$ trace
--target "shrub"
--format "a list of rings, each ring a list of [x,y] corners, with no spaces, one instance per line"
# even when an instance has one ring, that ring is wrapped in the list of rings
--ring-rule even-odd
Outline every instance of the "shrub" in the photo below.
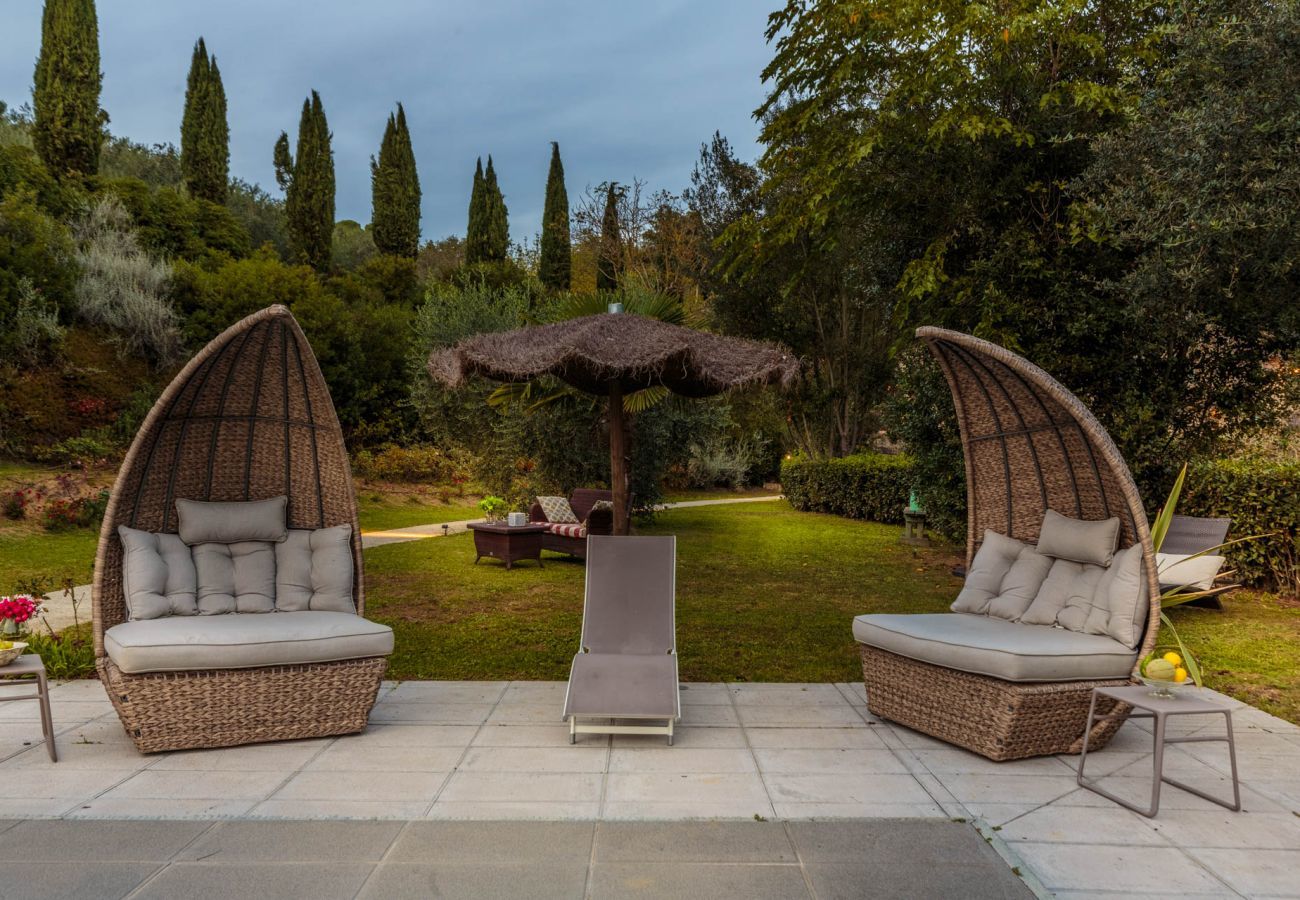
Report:
[[[177,359],[182,348],[180,321],[167,296],[172,269],[166,262],[152,258],[142,249],[132,226],[130,215],[119,201],[111,197],[100,200],[78,224],[76,234],[78,245],[77,260],[83,270],[76,286],[77,315],[85,322],[111,329],[128,353],[149,355],[163,365]]]
[[[25,487],[6,492],[0,500],[0,510],[6,518],[13,520],[20,520],[26,518],[28,508],[35,502],[41,499],[41,495],[35,488]]]
[[[1229,538],[1265,534],[1266,538],[1234,545],[1226,551],[1234,581],[1255,586],[1272,587],[1292,593],[1300,592],[1300,463],[1247,459],[1233,459],[1197,463],[1191,467],[1178,512],[1188,515],[1232,518]]]
[[[709,440],[691,445],[686,470],[688,484],[692,487],[701,488],[724,487],[739,488],[747,483],[753,459],[758,453],[752,441],[744,440],[731,442],[716,437]]]
[[[36,364],[44,348],[58,343],[64,335],[64,330],[58,323],[57,307],[47,301],[38,293],[30,279],[24,276],[19,278],[14,286],[14,301],[12,309],[0,316],[0,353],[6,358],[0,359],[0,364],[19,362],[26,364]]]
[[[54,499],[47,503],[44,512],[44,527],[50,531],[66,531],[78,528],[96,528],[102,520],[109,500],[109,491],[105,489],[90,497],[62,498]]]
[[[41,657],[48,677],[63,680],[94,677],[95,661],[91,624],[87,622],[63,630],[55,635],[36,633],[28,635],[29,651]]]
[[[902,523],[902,509],[907,505],[915,473],[914,462],[907,456],[870,453],[834,459],[815,459],[797,455],[784,461],[781,471],[781,481],[784,494],[794,508],[806,511],[821,512],[885,523]]]
[[[370,480],[396,482],[446,484],[462,484],[468,479],[469,461],[465,453],[458,451],[445,451],[429,446],[399,447],[393,446],[374,451],[361,451],[355,455],[354,468],[357,475]]]

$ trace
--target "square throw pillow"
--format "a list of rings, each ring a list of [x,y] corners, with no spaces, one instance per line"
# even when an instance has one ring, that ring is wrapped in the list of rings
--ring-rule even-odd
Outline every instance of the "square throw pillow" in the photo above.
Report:
[[[578,524],[579,522],[567,498],[558,496],[539,496],[537,499],[548,522],[560,524]]]
[[[1079,605],[1085,601],[1090,605],[1092,592],[1104,571],[1098,567],[1091,567],[1065,559],[1055,559],[1047,576],[1032,602],[1018,620],[1024,624],[1053,626],[1058,624],[1058,617],[1068,605]]]
[[[1098,521],[1088,521],[1070,518],[1050,509],[1045,513],[1037,546],[1038,552],[1045,555],[1078,563],[1100,566],[1109,566],[1119,538],[1119,519],[1115,517]]]
[[[196,595],[196,572],[190,549],[176,534],[155,534],[119,525],[118,531],[124,550],[122,565],[123,588],[129,619],[136,620],[159,618],[172,615],[189,616],[198,614]]]
[[[276,610],[282,612],[317,610],[356,613],[353,597],[353,559],[351,549],[352,527],[346,524],[318,530],[289,530],[287,540],[275,545],[276,571]]]
[[[192,548],[197,578],[197,603],[200,616],[232,613],[271,613],[275,607],[276,559],[273,543],[268,541],[245,541],[232,543],[203,543]]]
[[[1160,584],[1169,587],[1189,587],[1199,590],[1210,590],[1225,561],[1223,556],[1207,554],[1199,556],[1178,554],[1156,553]]]
[[[205,543],[232,543],[250,541],[275,542],[285,540],[287,533],[286,519],[287,497],[279,496],[267,500],[243,502],[211,502],[176,499],[180,539],[192,546]]]
[[[954,612],[995,615],[1003,618],[1014,619],[1029,605],[1051,566],[1052,560],[1037,553],[1031,545],[986,529],[981,545],[974,558],[962,589],[951,608]]]

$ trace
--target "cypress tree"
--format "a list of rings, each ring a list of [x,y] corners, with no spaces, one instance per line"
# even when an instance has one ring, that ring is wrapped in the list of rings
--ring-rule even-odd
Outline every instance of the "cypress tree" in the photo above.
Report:
[[[296,156],[290,154],[288,134],[284,132],[277,141],[274,154],[277,180],[286,191],[286,214],[292,251],[299,261],[307,263],[320,272],[328,271],[331,262],[335,209],[335,176],[330,132],[319,94],[313,90],[310,99],[304,101],[299,128]]]
[[[372,157],[372,218],[374,242],[380,253],[415,258],[419,248],[420,205],[421,193],[415,159],[403,107],[399,102],[396,117],[390,114],[377,161]]]
[[[185,107],[181,130],[181,167],[186,186],[192,196],[223,205],[227,196],[229,172],[229,133],[226,98],[215,56],[208,55],[204,41],[201,37],[195,45],[187,86]]]
[[[34,118],[32,136],[35,149],[49,171],[57,177],[97,175],[107,116],[99,106],[102,81],[95,0],[46,0],[42,20],[42,45],[35,69],[33,94]]]
[[[509,246],[508,212],[503,195],[499,187],[491,156],[489,155],[484,181],[485,210],[486,214],[485,235],[486,243],[485,250],[487,259],[495,262],[507,259]]]
[[[563,167],[557,143],[552,141],[552,154],[546,187],[540,247],[539,278],[543,285],[554,291],[567,291],[571,285],[571,238],[568,200]]]
[[[481,156],[476,162],[476,166],[469,205],[465,249],[465,264],[475,264],[486,260],[486,249],[485,182]]]
[[[612,292],[618,290],[621,249],[621,240],[617,206],[618,198],[617,184],[612,182],[608,185],[606,203],[603,215],[597,263],[596,288],[598,292]]]

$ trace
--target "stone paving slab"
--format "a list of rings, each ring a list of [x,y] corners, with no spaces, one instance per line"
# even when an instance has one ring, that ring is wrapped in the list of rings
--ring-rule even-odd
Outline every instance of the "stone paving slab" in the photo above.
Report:
[[[258,863],[259,833],[274,834],[279,822],[312,820],[284,850],[260,861],[287,865],[338,864],[337,883],[352,886],[357,865],[373,866],[375,845],[402,857],[378,882],[366,873],[360,892],[472,889],[469,870],[431,869],[429,839],[417,850],[421,834],[471,834],[485,822],[508,820],[527,830],[551,822],[554,878],[545,888],[570,886],[576,876],[563,848],[594,828],[608,829],[610,849],[618,846],[620,829],[658,820],[715,828],[713,842],[728,846],[727,830],[766,820],[793,836],[806,822],[915,821],[971,820],[1027,875],[1059,895],[1300,896],[1300,728],[1245,706],[1234,712],[1245,811],[1234,814],[1172,787],[1164,788],[1160,816],[1146,820],[1076,785],[1074,756],[995,763],[869,715],[861,684],[684,684],[682,725],[673,748],[652,736],[584,736],[572,747],[559,716],[564,684],[549,682],[385,682],[366,733],[346,737],[143,756],[133,750],[98,682],[55,684],[51,695],[61,762],[49,763],[37,718],[17,712],[0,721],[0,862],[27,860],[23,828],[74,826],[93,820],[130,820],[140,826],[138,847],[196,836],[195,846]],[[118,880],[150,878],[163,860],[124,857],[88,839],[83,854],[50,859],[51,882],[68,896],[111,894]],[[644,882],[678,890],[663,865],[696,865],[699,886],[731,884],[706,853],[677,837],[664,837],[659,857],[613,859],[601,887],[613,893]],[[1151,738],[1147,722],[1128,722],[1108,747],[1090,756],[1089,769],[1120,794],[1140,799],[1149,795]],[[1221,745],[1188,743],[1167,749],[1166,770],[1194,784],[1227,791],[1228,763]],[[865,873],[860,861],[827,859],[802,872],[803,883],[833,894]],[[353,849],[320,858],[331,826],[349,830],[354,824],[371,828]],[[212,875],[193,848],[167,860],[201,888]],[[735,875],[757,894],[785,887],[785,875]],[[891,853],[914,861],[926,845],[895,840]],[[173,873],[149,891],[180,890],[190,882]],[[1181,723],[1185,733],[1209,733],[1219,721]],[[218,841],[206,831],[215,820],[237,824]],[[94,877],[76,869],[93,859],[107,867]],[[49,833],[38,844],[73,846]]]
[[[725,823],[321,822],[317,821],[169,823],[106,821],[21,822],[0,833],[0,848],[26,847],[20,882],[7,877],[4,897],[186,898],[247,897],[306,898],[545,897],[568,898],[675,897],[691,898],[898,897],[1028,898],[1033,894],[972,825],[939,820],[820,823],[746,822]],[[77,860],[67,848],[92,847],[102,851]]]

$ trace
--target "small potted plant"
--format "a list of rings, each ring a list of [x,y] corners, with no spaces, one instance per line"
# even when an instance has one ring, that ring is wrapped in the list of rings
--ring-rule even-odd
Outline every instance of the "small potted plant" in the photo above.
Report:
[[[9,665],[23,653],[28,645],[17,638],[24,636],[28,622],[44,610],[40,601],[30,595],[20,594],[0,597],[0,666]]]
[[[487,522],[497,522],[508,510],[509,505],[506,500],[498,496],[492,495],[488,495],[481,499],[477,506],[485,515]]]

